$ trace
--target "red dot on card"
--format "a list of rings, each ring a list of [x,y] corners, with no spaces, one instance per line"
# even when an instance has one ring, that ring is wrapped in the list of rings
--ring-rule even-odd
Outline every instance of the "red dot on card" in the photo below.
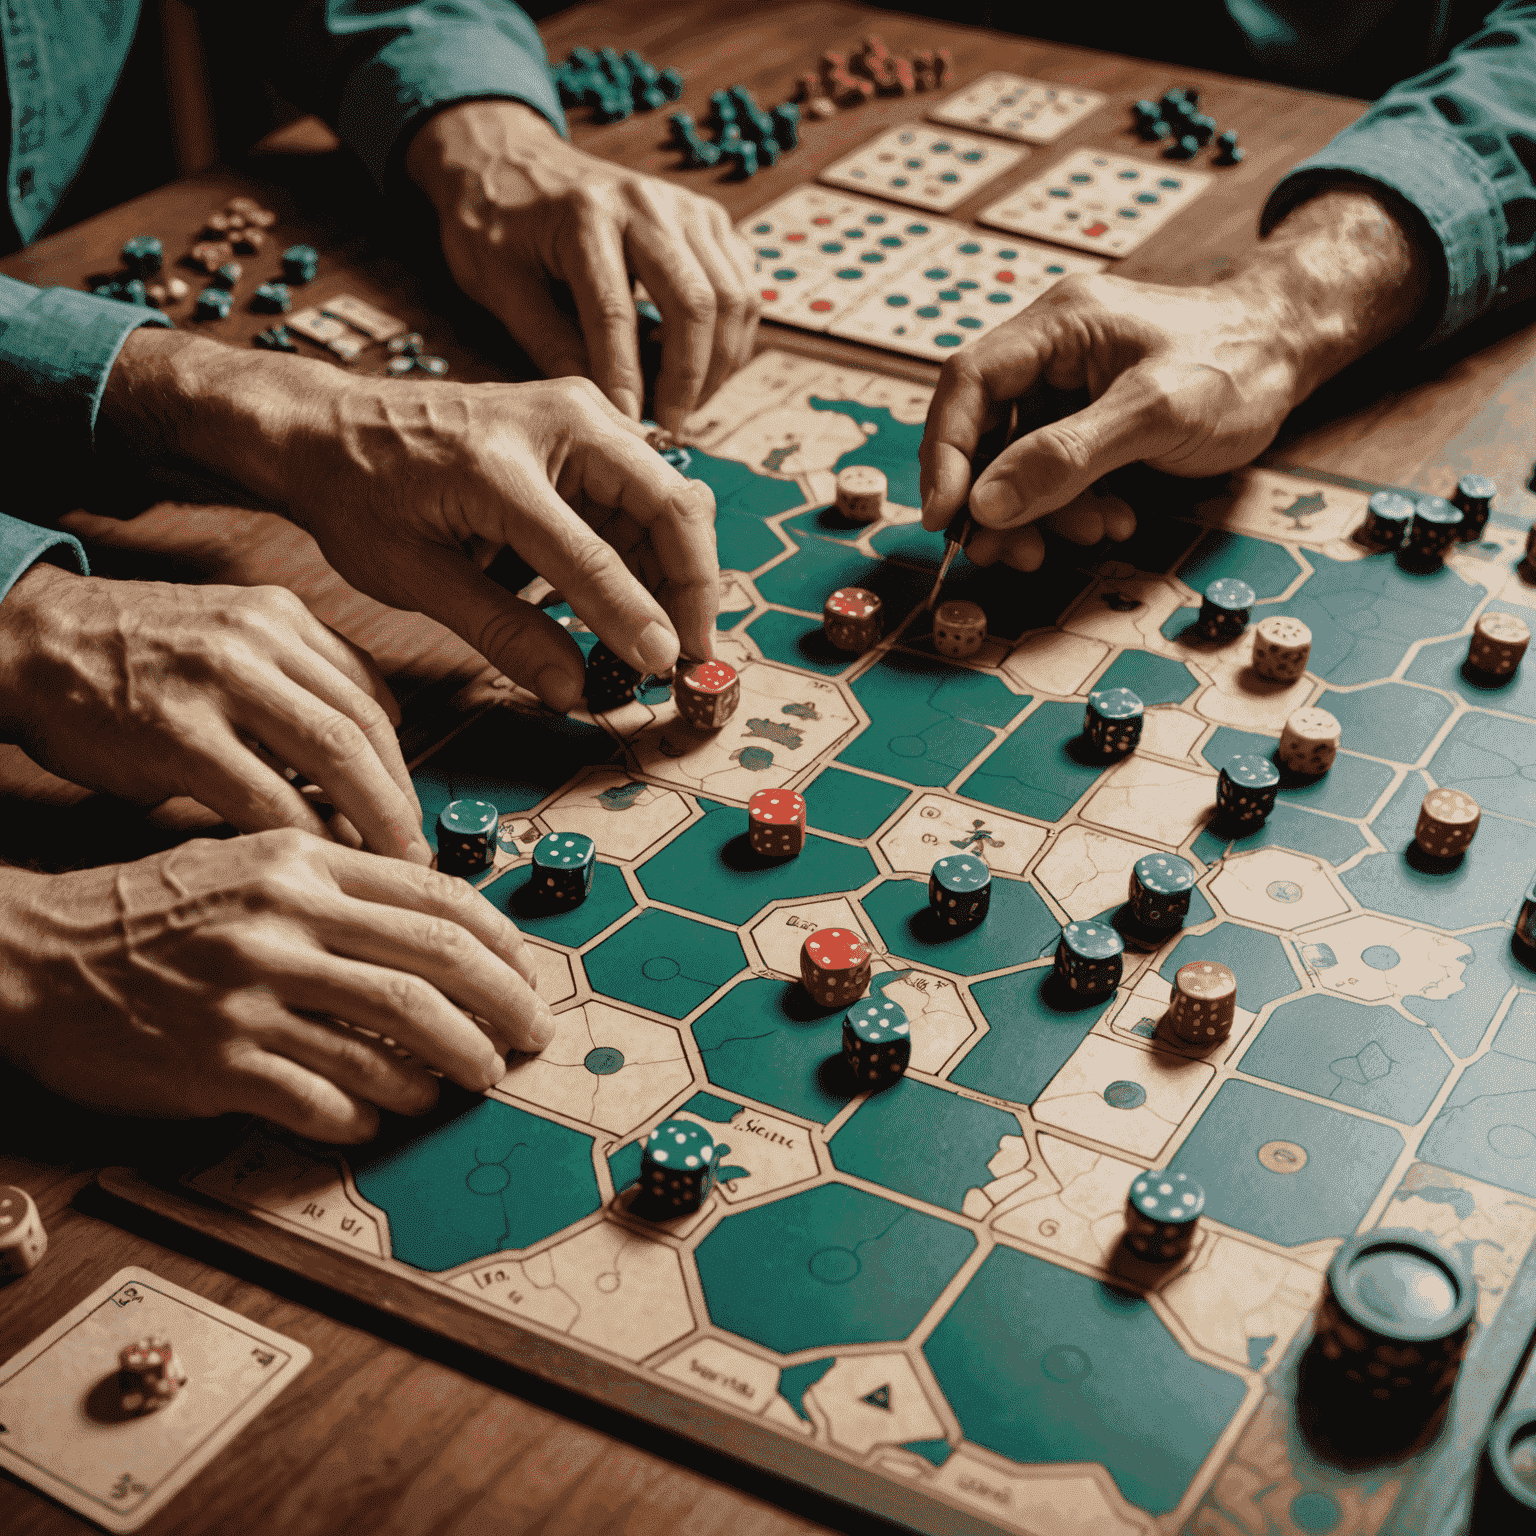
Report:
[[[807,238],[803,232],[795,232],[786,236],[786,243],[801,243]]]
[[[817,216],[812,219],[813,224],[820,226],[829,226],[832,222],[830,216]]]
[[[829,311],[833,307],[831,301],[823,299],[819,300],[811,301],[807,307],[813,311],[820,313]]]
[[[1001,283],[1013,283],[1016,279],[1015,274],[1011,271],[1005,270],[995,273],[995,280]]]
[[[1081,232],[1084,235],[1090,237],[1098,237],[1108,232],[1109,226],[1101,222],[1097,222],[1084,228]]]
[[[762,299],[766,302],[775,302],[778,297],[778,291],[775,289],[765,289],[760,291]]]

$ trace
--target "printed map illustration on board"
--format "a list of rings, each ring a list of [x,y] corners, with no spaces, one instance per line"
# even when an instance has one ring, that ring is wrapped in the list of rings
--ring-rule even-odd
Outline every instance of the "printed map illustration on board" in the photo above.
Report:
[[[1511,954],[1510,924],[1536,860],[1536,669],[1493,691],[1460,672],[1475,615],[1532,603],[1517,575],[1524,521],[1497,510],[1484,539],[1424,576],[1351,543],[1370,487],[1256,469],[1174,516],[1148,511],[1130,543],[1088,551],[1060,545],[1034,576],[959,565],[946,591],[984,606],[991,637],[966,664],[936,658],[921,614],[941,544],[917,526],[916,452],[928,394],[922,387],[770,351],[739,375],[690,426],[688,472],[715,488],[725,592],[718,653],[741,672],[741,707],[713,736],[680,724],[665,687],[597,720],[508,704],[482,714],[414,769],[429,828],[448,799],[478,795],[502,810],[501,852],[482,889],[530,935],[559,1031],[542,1056],[517,1060],[500,1086],[344,1156],[261,1131],[190,1184],[319,1242],[350,1250],[634,1381],[698,1404],[690,1423],[763,1425],[820,1487],[888,1490],[876,1503],[927,1531],[996,1528],[1062,1536],[1379,1530],[1407,1474],[1402,1466],[1351,1474],[1314,1462],[1288,1428],[1290,1377],[1329,1258],[1342,1237],[1373,1224],[1421,1228],[1467,1256],[1487,1324],[1536,1235],[1536,977]],[[1061,923],[1116,911],[1134,859],[1150,849],[1182,852],[1202,873],[1187,927],[1153,954],[1128,950],[1123,986],[1107,1004],[1060,1012],[1042,991]],[[795,980],[803,936],[828,924],[860,929],[913,1025],[912,1070],[889,1091],[850,1099],[835,1091],[842,1013],[821,1013]],[[1286,714],[1310,701],[1343,722],[1344,750],[1323,780],[1285,787],[1263,831],[1228,845],[1207,830],[1219,764],[1236,753],[1271,753]],[[1130,1178],[1150,1166],[1188,1170],[1206,1187],[1207,1213],[1194,1254],[1161,1282],[1108,1281]],[[669,1114],[694,1119],[726,1147],[722,1182],[697,1215],[657,1228],[627,1214],[643,1133]],[[1265,614],[1293,614],[1312,627],[1311,669],[1294,685],[1261,684],[1246,666],[1252,640],[1203,645],[1189,631],[1201,589],[1220,575],[1248,580]],[[1202,956],[1227,962],[1239,977],[1239,1021],[1228,1043],[1203,1056],[1155,1038],[1176,968]],[[540,916],[525,905],[530,843],[550,830],[590,833],[601,854],[592,894],[575,910]],[[1460,869],[1429,875],[1405,858],[1420,798],[1434,784],[1474,794],[1484,825]],[[995,871],[990,917],[949,939],[927,926],[926,871],[949,849],[977,852]],[[1122,684],[1149,706],[1140,749],[1107,768],[1078,753],[1086,691]],[[745,838],[746,798],[773,784],[805,792],[811,832],[797,859],[761,860]],[[852,659],[821,639],[823,597],[849,583],[881,594],[889,626],[879,649]],[[829,507],[837,469],[867,462],[887,472],[892,506],[875,527],[845,525]]]

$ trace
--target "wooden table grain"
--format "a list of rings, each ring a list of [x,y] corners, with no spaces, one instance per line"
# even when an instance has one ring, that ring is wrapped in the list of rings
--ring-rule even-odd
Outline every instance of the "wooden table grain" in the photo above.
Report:
[[[0,1179],[31,1191],[50,1231],[49,1257],[35,1274],[0,1290],[0,1360],[8,1357],[122,1266],[135,1263],[307,1343],[315,1363],[145,1530],[152,1536],[280,1531],[285,1536],[473,1536],[531,1531],[543,1536],[765,1536],[885,1529],[874,1520],[496,1365],[214,1242],[106,1206],[89,1184],[96,1167],[174,1154],[196,1130],[87,1114],[16,1078],[0,1079]],[[959,219],[1083,143],[1146,154],[1122,109],[1175,83],[1199,86],[1208,110],[1241,133],[1247,153],[1195,206],[1116,268],[1124,274],[1178,284],[1215,279],[1252,245],[1261,200],[1277,176],[1359,115],[1361,103],[871,10],[842,0],[747,6],[713,0],[607,0],[564,11],[542,29],[554,58],[580,43],[635,48],[688,77],[682,108],[702,119],[711,89],[742,82],[771,105],[820,54],[877,29],[895,52],[944,45],[953,49],[956,86],[998,67],[1104,91],[1111,105],[955,210]],[[219,169],[156,191],[0,262],[0,270],[36,283],[78,286],[87,274],[111,269],[126,236],[153,230],[174,250],[227,195],[251,190],[282,212],[275,248],[306,237],[322,248],[323,274],[305,297],[350,290],[410,320],[465,380],[516,377],[519,365],[487,316],[455,298],[431,263],[403,260],[401,248],[428,249],[419,222],[379,218],[345,153],[274,154],[251,163],[253,176]],[[1297,414],[1271,456],[1328,470],[1437,491],[1470,468],[1495,475],[1514,498],[1532,453],[1536,334],[1515,317],[1443,351],[1360,366]],[[307,536],[274,516],[231,508],[162,504],[127,521],[75,514],[100,571],[248,584],[277,580],[296,588],[323,619],[375,652],[407,703],[485,685],[487,668],[465,644],[419,615],[395,614],[355,592],[330,571]],[[136,857],[181,837],[200,817],[186,804],[144,814],[85,793],[0,748],[0,857],[45,866]],[[925,103],[888,98],[803,130],[801,149],[747,184],[679,167],[661,112],[601,128],[573,121],[574,139],[594,152],[719,198],[738,219]],[[0,1477],[0,1527],[10,1536],[60,1536],[93,1528],[16,1482]],[[761,343],[929,381],[927,364],[766,324]],[[264,324],[241,306],[217,333],[239,345]]]

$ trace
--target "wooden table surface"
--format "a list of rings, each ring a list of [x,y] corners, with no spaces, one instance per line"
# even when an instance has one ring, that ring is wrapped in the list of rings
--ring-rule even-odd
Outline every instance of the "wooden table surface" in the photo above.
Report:
[[[89,1185],[93,1169],[182,1146],[193,1130],[89,1115],[51,1099],[25,1080],[1,1079],[0,1179],[31,1191],[50,1230],[50,1254],[37,1272],[0,1290],[0,1360],[4,1360],[122,1266],[135,1263],[301,1340],[314,1350],[313,1366],[146,1530],[152,1536],[256,1532],[455,1536],[536,1531],[542,1536],[788,1536],[789,1532],[877,1530],[880,1523],[497,1366],[218,1245],[105,1206]],[[1208,110],[1241,133],[1248,154],[1187,213],[1117,267],[1121,273],[1180,284],[1211,279],[1250,246],[1263,196],[1280,173],[1358,115],[1360,103],[878,12],[850,3],[760,5],[613,0],[565,11],[543,27],[552,58],[580,43],[635,48],[688,77],[683,107],[702,119],[711,89],[745,82],[766,105],[781,99],[821,52],[878,29],[894,51],[949,45],[959,86],[997,67],[1105,92],[1111,106],[955,211],[960,218],[1082,143],[1151,155],[1129,132],[1123,107],[1177,83],[1199,85]],[[518,365],[483,314],[457,301],[427,261],[419,274],[398,256],[416,225],[379,220],[345,154],[275,155],[254,163],[262,183],[221,170],[164,188],[0,262],[0,269],[34,282],[78,285],[88,273],[110,270],[127,235],[155,231],[173,252],[229,194],[250,189],[282,211],[276,248],[306,237],[322,248],[322,276],[305,296],[353,291],[410,320],[465,380],[515,376]],[[1439,492],[1468,469],[1494,475],[1512,500],[1531,460],[1536,333],[1506,322],[1445,353],[1359,367],[1298,413],[1271,458]],[[272,515],[165,504],[126,522],[75,521],[93,534],[97,570],[249,584],[278,580],[298,590],[324,619],[376,653],[405,701],[485,684],[485,666],[466,645],[419,616],[391,613],[340,583],[305,536]],[[0,750],[0,857],[39,864],[131,859],[182,836],[199,818],[184,804],[145,815],[61,784],[9,748]],[[801,150],[747,184],[677,167],[662,112],[601,128],[574,123],[576,141],[598,153],[717,197],[740,218],[887,126],[916,116],[924,102],[890,98],[804,129]],[[93,1528],[20,1484],[0,1476],[0,1528],[10,1536],[50,1536]],[[761,343],[930,380],[936,370],[899,356],[766,325]],[[217,333],[240,345],[263,324],[241,305]],[[240,297],[276,263],[251,259]]]

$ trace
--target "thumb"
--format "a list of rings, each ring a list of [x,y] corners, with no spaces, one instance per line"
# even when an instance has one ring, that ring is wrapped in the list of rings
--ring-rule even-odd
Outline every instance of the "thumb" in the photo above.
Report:
[[[1028,433],[1009,446],[978,479],[969,502],[978,523],[993,528],[1015,528],[1033,521],[1072,502],[1106,474],[1138,460],[1165,460],[1194,450],[1211,434],[1229,382],[1220,371],[1184,363],[1146,362],[1117,375],[1103,395],[1082,410]]]

